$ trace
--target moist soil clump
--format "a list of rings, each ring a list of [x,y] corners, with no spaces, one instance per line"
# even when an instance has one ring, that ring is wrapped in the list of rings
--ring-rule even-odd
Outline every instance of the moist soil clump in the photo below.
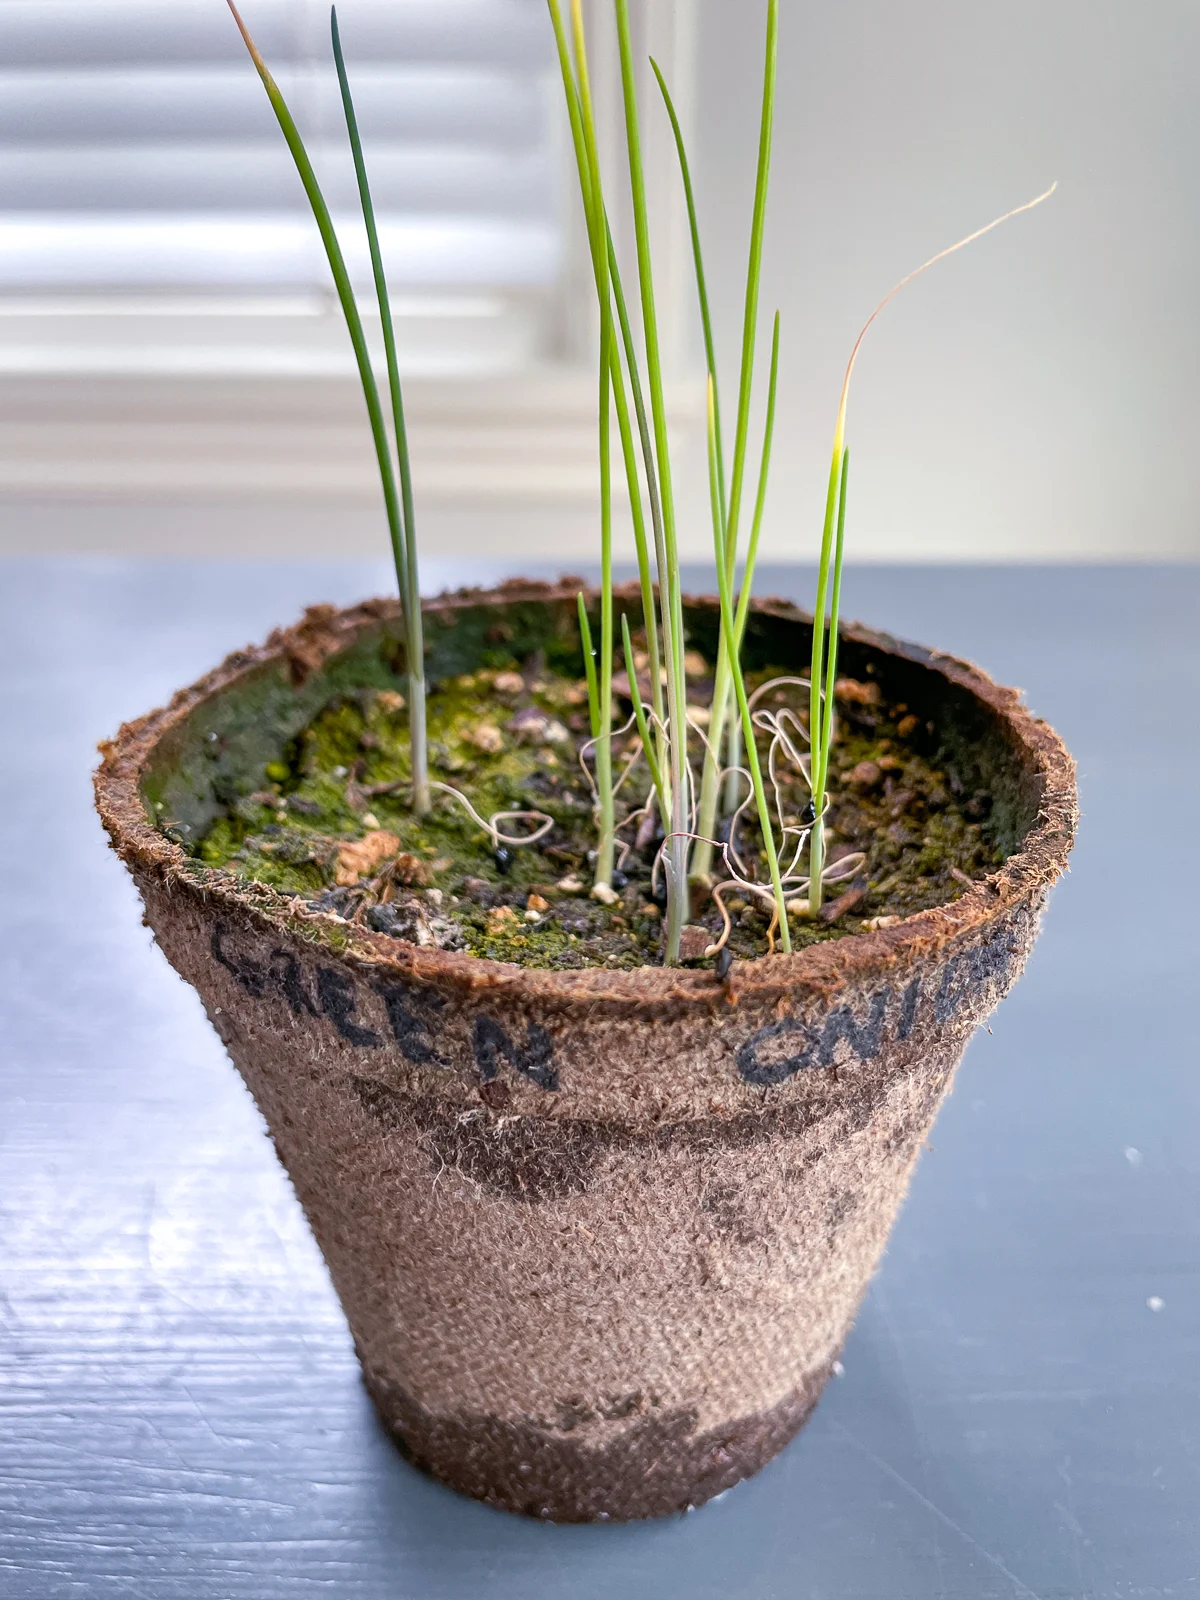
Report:
[[[614,773],[633,765],[618,794],[616,897],[610,905],[590,897],[595,839],[586,683],[550,670],[537,659],[444,679],[430,694],[428,706],[431,776],[466,797],[476,816],[444,788],[435,789],[433,812],[419,819],[408,808],[408,732],[403,696],[396,690],[363,688],[335,697],[266,769],[266,787],[233,802],[192,849],[197,859],[301,898],[317,911],[416,943],[537,968],[635,967],[662,962],[663,874],[651,871],[663,836],[644,805],[649,782],[635,729],[614,736]],[[837,686],[837,727],[826,838],[829,863],[862,856],[841,882],[828,885],[821,914],[790,918],[794,948],[849,935],[955,899],[1004,859],[989,826],[991,794],[966,788],[942,746],[936,725],[887,700],[877,682],[841,679]],[[732,924],[727,949],[738,959],[763,955],[771,945],[771,911],[753,895],[732,887],[722,893]],[[729,957],[703,953],[720,938],[724,920],[706,885],[695,884],[683,955],[692,965],[726,967]],[[534,810],[554,820],[546,835],[530,846],[498,845],[477,818]],[[753,802],[739,817],[733,841],[751,880],[769,883]],[[788,825],[800,825],[808,795],[804,780],[780,762],[777,766],[781,807]],[[806,722],[808,690],[792,681],[765,690],[758,703],[775,713],[788,708]],[[689,652],[691,716],[702,727],[711,691],[710,667]],[[629,715],[628,682],[617,678],[618,729]],[[747,677],[751,692],[784,674],[767,669]],[[536,824],[501,819],[499,832],[519,835]],[[692,750],[697,764],[703,749],[698,732]],[[796,844],[792,836],[782,852],[786,864]],[[766,769],[768,735],[758,747]],[[717,856],[717,880],[729,879]]]

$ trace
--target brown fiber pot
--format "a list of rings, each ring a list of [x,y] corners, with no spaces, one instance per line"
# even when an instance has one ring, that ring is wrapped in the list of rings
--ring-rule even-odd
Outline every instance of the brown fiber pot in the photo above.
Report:
[[[796,1433],[819,1397],[883,1247],[921,1146],[969,1037],[1022,971],[1049,887],[1064,869],[1077,815],[1072,763],[1057,735],[972,665],[853,626],[846,628],[840,665],[849,676],[874,678],[924,720],[931,750],[971,788],[988,788],[1005,865],[954,901],[882,930],[735,965],[724,984],[706,970],[538,971],[415,946],[325,917],[271,890],[196,864],[149,819],[199,832],[234,795],[262,786],[263,770],[331,694],[356,685],[395,684],[400,660],[396,606],[374,601],[342,612],[320,607],[260,648],[243,651],[105,744],[95,786],[101,818],[145,899],[146,918],[171,964],[192,984],[256,1099],[330,1268],[376,1405],[409,1457],[452,1486],[502,1507],[558,1520],[634,1519],[693,1507],[760,1468]],[[575,650],[574,587],[515,582],[491,593],[463,592],[427,604],[431,681],[503,653]],[[757,604],[746,644],[748,665],[798,666],[809,654],[809,619],[783,601]],[[717,622],[711,600],[687,606],[690,639],[711,652]]]

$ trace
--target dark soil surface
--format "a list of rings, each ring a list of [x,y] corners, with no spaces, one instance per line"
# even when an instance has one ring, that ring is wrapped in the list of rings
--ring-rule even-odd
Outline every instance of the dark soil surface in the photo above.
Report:
[[[415,942],[540,968],[633,967],[661,961],[662,891],[651,888],[651,865],[662,834],[634,841],[650,782],[640,759],[618,794],[618,843],[617,901],[608,907],[589,896],[595,827],[589,782],[579,758],[589,734],[585,684],[548,672],[536,662],[504,671],[483,670],[441,683],[429,696],[431,775],[466,794],[478,815],[533,808],[555,819],[549,834],[534,846],[494,849],[488,834],[451,795],[436,791],[432,815],[418,821],[407,808],[408,744],[403,698],[394,691],[363,690],[332,701],[268,771],[269,786],[235,804],[194,849],[198,858],[303,898],[316,909]],[[990,795],[967,791],[938,756],[938,730],[883,698],[877,683],[840,680],[827,838],[831,862],[861,852],[866,858],[845,882],[828,886],[822,915],[791,918],[793,946],[840,937],[956,898],[1002,860],[989,835]],[[734,923],[729,946],[737,958],[766,953],[770,912],[733,889],[724,896]],[[700,951],[720,934],[722,918],[706,887],[693,893],[691,934],[687,947]],[[738,846],[752,877],[768,880],[752,805],[739,825]],[[793,686],[768,690],[760,704],[774,711],[789,705],[806,721],[806,690]],[[809,796],[801,779],[781,785],[785,814],[797,819]],[[689,684],[696,707],[707,707],[712,685],[698,663]],[[613,741],[616,774],[640,747],[634,732]],[[529,824],[500,822],[501,832],[519,833]],[[704,752],[698,735],[692,751],[697,766]],[[619,727],[630,707],[619,700]],[[750,687],[776,675],[762,672]]]

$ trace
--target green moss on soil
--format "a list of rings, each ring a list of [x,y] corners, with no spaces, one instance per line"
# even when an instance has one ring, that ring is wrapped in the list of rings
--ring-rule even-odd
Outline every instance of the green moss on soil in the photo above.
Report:
[[[428,700],[432,776],[464,792],[483,818],[499,811],[537,809],[556,823],[541,844],[494,854],[488,835],[451,796],[436,794],[432,815],[417,820],[405,806],[409,772],[406,714],[395,691],[366,686],[337,693],[266,769],[265,787],[226,805],[192,852],[204,865],[231,870],[342,918],[403,937],[534,968],[631,967],[660,961],[661,915],[652,898],[649,861],[630,849],[617,903],[608,908],[587,897],[594,826],[589,789],[577,755],[588,734],[585,685],[552,669],[511,663],[442,680]],[[876,684],[849,686],[840,700],[829,832],[830,859],[861,850],[867,859],[852,883],[827,889],[830,903],[852,887],[855,897],[833,921],[793,919],[795,947],[859,932],[870,918],[904,915],[955,899],[1003,859],[989,831],[990,795],[966,791],[939,755],[938,730],[882,698]],[[350,884],[337,882],[341,849],[379,831],[396,835],[400,850]],[[726,901],[735,919],[730,946],[743,959],[766,952],[768,914],[732,891]],[[706,891],[696,891],[692,921],[717,935],[722,921]],[[756,828],[742,823],[742,857],[767,879]],[[631,809],[642,804],[647,784],[640,764],[626,788]],[[798,814],[807,796],[799,780],[783,790],[787,809]],[[693,679],[695,701],[707,705],[711,682]],[[800,707],[797,689],[775,691],[776,699]],[[534,920],[526,916],[531,894],[547,904]],[[616,748],[633,751],[637,741],[625,735]],[[768,669],[753,676],[755,685],[777,674]],[[583,892],[562,887],[563,879],[583,883]]]

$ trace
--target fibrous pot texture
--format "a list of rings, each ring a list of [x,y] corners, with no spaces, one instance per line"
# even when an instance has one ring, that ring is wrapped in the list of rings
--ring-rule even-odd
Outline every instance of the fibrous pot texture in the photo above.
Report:
[[[881,1252],[918,1152],[969,1038],[1022,971],[1048,889],[1065,867],[1076,816],[1072,763],[1056,734],[972,665],[850,625],[843,630],[842,670],[878,681],[933,728],[931,749],[971,788],[987,788],[1003,865],[956,900],[879,930],[736,964],[727,978],[685,969],[541,971],[416,946],[334,919],[261,885],[198,864],[156,824],[165,815],[197,838],[226,804],[261,785],[265,768],[332,695],[357,686],[398,687],[403,663],[396,606],[376,601],[344,611],[322,608],[223,665],[106,744],[96,782],[100,816],[145,899],[146,918],[171,964],[193,985],[258,1104],[331,1269],[376,1406],[410,1457],[449,1484],[501,1507],[560,1520],[639,1518],[695,1506],[756,1470],[792,1437],[817,1401]],[[433,682],[503,656],[577,654],[574,587],[517,583],[428,602],[429,676]],[[748,665],[800,666],[810,651],[809,619],[783,601],[757,604],[745,644]],[[687,603],[690,641],[711,652],[717,629],[713,602]]]

